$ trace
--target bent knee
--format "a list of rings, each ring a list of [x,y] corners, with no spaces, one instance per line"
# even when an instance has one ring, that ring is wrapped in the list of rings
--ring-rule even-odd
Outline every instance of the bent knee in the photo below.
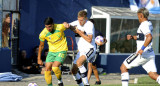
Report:
[[[77,67],[82,66],[82,62],[78,61],[77,62],[77,66],[79,66]]]
[[[124,72],[128,72],[128,69],[127,68],[123,63],[120,68],[121,72],[123,73]]]

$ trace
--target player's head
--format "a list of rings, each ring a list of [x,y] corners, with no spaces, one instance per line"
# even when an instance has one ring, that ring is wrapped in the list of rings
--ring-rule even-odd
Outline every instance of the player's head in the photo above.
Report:
[[[87,12],[83,10],[82,10],[78,12],[78,20],[80,25],[82,26],[86,23],[87,19]]]
[[[47,17],[44,22],[46,30],[47,29],[50,33],[53,29],[54,23],[52,18],[51,17]]]
[[[141,8],[137,11],[137,15],[140,23],[144,21],[145,20],[147,20],[149,15],[149,11],[145,8],[143,8],[145,7]]]

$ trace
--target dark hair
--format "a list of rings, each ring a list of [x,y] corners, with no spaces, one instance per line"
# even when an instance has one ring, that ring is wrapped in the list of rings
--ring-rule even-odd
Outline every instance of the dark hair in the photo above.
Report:
[[[8,13],[4,16],[7,18],[10,17],[10,13]]]
[[[137,12],[138,13],[142,13],[144,17],[144,18],[148,18],[149,14],[149,12],[146,8],[142,7],[144,8],[140,8]]]
[[[89,21],[90,21],[94,24],[95,23],[93,19],[89,19]]]
[[[53,24],[53,19],[51,17],[47,17],[44,21],[44,24],[47,25]]]

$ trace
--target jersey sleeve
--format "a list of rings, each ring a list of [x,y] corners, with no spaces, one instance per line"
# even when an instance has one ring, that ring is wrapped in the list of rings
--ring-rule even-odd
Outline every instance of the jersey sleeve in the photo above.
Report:
[[[146,35],[150,33],[151,33],[152,29],[153,29],[152,25],[148,25],[144,24],[140,27],[142,28],[140,29],[144,35]]]
[[[39,36],[39,40],[43,42],[45,41],[45,34],[42,32],[44,31],[42,31]]]
[[[59,29],[57,30],[63,31],[67,30],[66,29],[63,24],[58,24],[57,28]]]
[[[73,26],[77,26],[78,24],[77,25],[78,21],[74,21],[70,23],[69,24]]]

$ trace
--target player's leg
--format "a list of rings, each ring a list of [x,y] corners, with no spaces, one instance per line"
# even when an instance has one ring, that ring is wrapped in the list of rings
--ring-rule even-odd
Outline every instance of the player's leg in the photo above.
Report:
[[[156,80],[160,85],[160,75],[157,74],[157,69],[155,63],[155,57],[152,58],[142,66],[147,72],[150,78],[153,78],[151,79]]]
[[[72,69],[71,67],[71,72],[73,76],[73,78],[77,83],[79,86],[84,86],[82,80],[82,79],[79,73],[78,72],[78,68],[76,64],[73,64]]]
[[[94,74],[96,78],[96,83],[94,84],[99,85],[101,84],[101,83],[98,72],[97,68],[95,63],[92,63],[92,67]]]
[[[140,55],[136,56],[136,54],[131,54],[130,56],[125,59],[120,68],[121,72],[121,76],[122,86],[128,86],[129,79],[129,75],[128,70],[134,67],[136,67],[142,64],[139,63],[143,61],[142,59],[141,61],[141,56]]]
[[[92,63],[88,62],[88,71],[87,76],[89,82],[92,72]]]
[[[56,77],[57,77],[59,86],[63,86],[63,83],[61,75],[61,71],[59,67],[61,64],[61,62],[55,61],[52,66],[52,69]]]
[[[85,55],[81,55],[79,59],[77,61],[77,65],[79,70],[81,74],[81,77],[85,86],[90,86],[88,80],[87,75],[87,71],[83,64],[84,64],[84,63],[86,60],[86,56]]]
[[[157,72],[149,72],[148,74],[150,78],[153,78],[151,79],[156,80],[160,85],[160,75],[157,74]]]
[[[125,63],[123,63],[120,68],[121,72],[121,76],[122,86],[128,86],[129,79],[129,75],[127,67],[123,64]]]
[[[45,77],[45,80],[48,86],[52,86],[52,79],[51,72],[52,62],[47,62],[45,68],[45,75],[44,73]]]
[[[61,75],[61,71],[59,67],[61,65],[62,65],[66,57],[67,53],[66,51],[60,51],[62,52],[53,53],[55,57],[54,64],[53,62],[52,69],[58,80],[58,84],[59,86],[63,86],[62,76]]]

